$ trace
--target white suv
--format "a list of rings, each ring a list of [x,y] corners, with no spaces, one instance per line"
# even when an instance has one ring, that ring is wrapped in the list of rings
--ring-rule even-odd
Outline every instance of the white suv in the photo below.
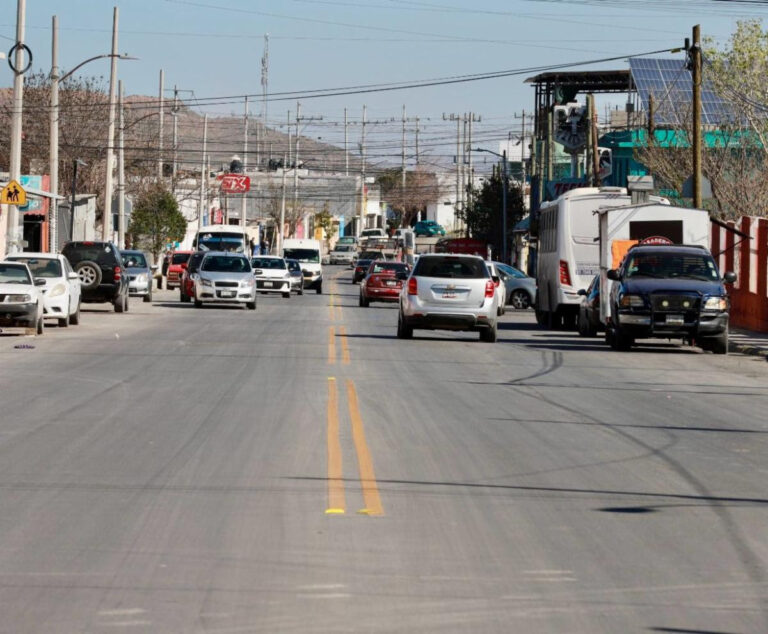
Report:
[[[482,258],[476,256],[448,254],[426,254],[421,256],[401,292],[397,334],[400,339],[412,338],[414,329],[473,331],[479,332],[481,341],[495,342],[497,337],[498,296],[495,282]]]

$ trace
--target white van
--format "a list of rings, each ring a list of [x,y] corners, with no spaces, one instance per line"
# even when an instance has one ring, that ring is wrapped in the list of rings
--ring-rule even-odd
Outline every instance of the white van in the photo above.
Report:
[[[282,256],[287,259],[299,260],[304,278],[304,290],[315,288],[317,294],[322,294],[322,253],[320,241],[312,239],[287,239],[283,241],[282,250]]]
[[[577,292],[588,287],[593,277],[599,273],[599,232],[597,210],[605,208],[630,205],[631,199],[625,188],[615,187],[579,188],[568,191],[553,201],[543,203],[539,210],[539,240],[536,278],[537,282],[536,317],[539,324],[557,328],[563,323],[568,327],[575,327],[581,298]],[[668,201],[658,197],[651,197],[651,201],[663,204]]]

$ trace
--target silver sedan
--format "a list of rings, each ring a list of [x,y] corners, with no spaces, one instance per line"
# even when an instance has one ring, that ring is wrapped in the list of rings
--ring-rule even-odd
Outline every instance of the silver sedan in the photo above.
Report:
[[[241,254],[226,252],[209,252],[204,257],[197,272],[193,274],[194,278],[194,304],[197,308],[202,307],[204,303],[244,304],[248,309],[256,310],[256,287],[251,265],[247,257]]]

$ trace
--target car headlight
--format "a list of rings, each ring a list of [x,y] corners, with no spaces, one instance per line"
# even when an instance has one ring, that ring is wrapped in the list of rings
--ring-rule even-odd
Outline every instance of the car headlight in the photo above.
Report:
[[[139,283],[143,283],[141,284],[147,283],[148,279],[147,274],[145,273],[141,273],[136,277],[136,281]]]
[[[622,308],[644,308],[645,304],[644,300],[642,296],[637,295],[625,294],[627,295],[622,295],[619,302],[619,306]]]
[[[202,286],[212,287],[214,283],[210,280],[206,278],[200,277],[199,280]]]
[[[32,301],[32,297],[28,294],[10,294],[5,296],[5,303],[29,303]]]
[[[48,297],[57,297],[63,295],[66,291],[66,286],[61,283],[57,283],[51,290]]]
[[[240,285],[242,287],[251,287],[255,284],[255,280],[251,277],[248,278],[243,280],[241,280]]]
[[[710,297],[704,302],[703,310],[722,311],[727,310],[727,302],[726,298],[722,297]]]

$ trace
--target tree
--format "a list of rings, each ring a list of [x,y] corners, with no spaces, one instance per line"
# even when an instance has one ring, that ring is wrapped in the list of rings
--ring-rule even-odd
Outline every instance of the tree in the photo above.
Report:
[[[402,172],[400,168],[384,170],[376,179],[381,191],[382,200],[388,202],[390,206],[398,215],[397,227],[392,223],[388,223],[392,229],[402,226],[407,227],[411,226],[419,212],[425,213],[428,205],[439,202],[443,193],[440,187],[436,174],[420,169],[406,172],[406,182],[404,188],[402,184]]]
[[[494,175],[485,181],[479,190],[471,190],[466,209],[460,211],[458,215],[465,223],[470,235],[491,245],[496,259],[502,254],[502,223],[503,180],[494,169]],[[508,246],[511,242],[512,230],[525,213],[523,193],[518,183],[507,181],[507,205],[506,209],[507,221],[507,231],[506,242]]]
[[[187,229],[187,221],[179,210],[177,201],[173,195],[160,184],[154,183],[139,195],[133,209],[128,232],[132,237],[133,244],[138,248],[142,248],[152,252],[156,262],[168,242],[182,241]]]
[[[713,215],[726,220],[745,215],[768,216],[768,88],[763,79],[768,71],[768,33],[763,32],[760,20],[739,21],[728,45],[721,49],[717,48],[711,39],[705,41],[703,53],[703,78],[706,88],[711,88],[723,102],[724,110],[718,122],[705,124],[703,132],[702,172],[712,185],[713,199],[704,203]],[[655,95],[659,102],[659,112],[669,124],[649,138],[646,147],[636,150],[637,159],[648,167],[656,179],[658,188],[681,192],[683,182],[692,174],[693,166],[691,144],[692,130],[691,100],[672,102],[669,95]]]
[[[326,246],[330,249],[330,241],[333,236],[333,217],[329,210],[329,203],[326,201],[321,211],[314,216],[314,223],[316,228],[322,229],[324,238],[326,242]]]

